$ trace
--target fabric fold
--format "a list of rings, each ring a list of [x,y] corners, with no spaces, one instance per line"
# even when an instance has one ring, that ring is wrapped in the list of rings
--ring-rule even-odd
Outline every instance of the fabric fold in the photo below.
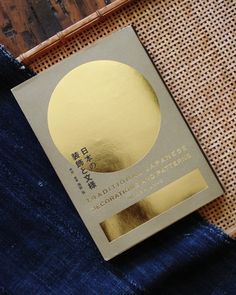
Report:
[[[15,59],[12,54],[8,51],[6,49],[3,45],[0,44],[0,89],[10,89],[19,84],[23,82],[34,75],[33,71],[26,67]]]

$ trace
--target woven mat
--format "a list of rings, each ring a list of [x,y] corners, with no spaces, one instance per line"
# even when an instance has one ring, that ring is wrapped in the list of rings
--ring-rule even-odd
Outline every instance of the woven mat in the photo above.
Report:
[[[233,234],[236,224],[236,153],[235,149],[236,139],[236,111],[235,82],[234,71],[236,67],[235,60],[235,21],[236,9],[234,1],[201,0],[188,1],[166,0],[161,1],[153,0],[133,1],[117,11],[110,14],[85,30],[78,31],[61,43],[40,56],[35,58],[31,64],[31,68],[39,72],[49,67],[53,64],[70,55],[98,39],[129,24],[133,24],[136,28],[138,34],[164,79],[207,156],[225,188],[226,194],[201,209],[200,213],[213,223],[219,226],[229,233]]]

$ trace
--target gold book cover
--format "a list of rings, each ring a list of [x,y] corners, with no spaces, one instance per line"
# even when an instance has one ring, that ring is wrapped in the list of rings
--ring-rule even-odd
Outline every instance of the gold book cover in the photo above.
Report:
[[[130,26],[120,31],[116,32],[68,58],[12,89],[15,97],[41,144],[78,212],[104,258],[108,260],[152,235],[221,195],[223,191],[222,187],[177,107],[162,79],[139,40],[133,28]]]

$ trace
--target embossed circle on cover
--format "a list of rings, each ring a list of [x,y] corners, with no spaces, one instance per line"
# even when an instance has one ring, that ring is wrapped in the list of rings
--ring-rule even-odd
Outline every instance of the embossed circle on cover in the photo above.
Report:
[[[161,119],[159,104],[155,93],[151,86],[144,76],[135,69],[128,65],[116,61],[104,60],[99,60],[86,63],[77,67],[64,76],[59,82],[53,92],[48,107],[48,125],[50,134],[55,145],[61,154],[70,162],[91,171],[98,172],[113,172],[128,168],[144,158],[145,155],[149,152],[156,140],[159,132]]]

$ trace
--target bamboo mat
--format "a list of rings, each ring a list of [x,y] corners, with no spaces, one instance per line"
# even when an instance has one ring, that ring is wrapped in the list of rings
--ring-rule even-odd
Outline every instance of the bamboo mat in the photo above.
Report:
[[[225,188],[226,193],[213,202],[200,209],[200,213],[212,223],[217,225],[233,236],[236,232],[236,126],[236,103],[235,90],[236,82],[234,74],[235,66],[235,33],[236,29],[235,24],[236,6],[234,1],[194,0],[147,0],[133,1],[117,0],[81,21],[75,24],[26,53],[18,58],[37,72],[40,72],[84,47],[105,36],[130,24],[134,25],[142,42],[148,51],[198,140]]]

